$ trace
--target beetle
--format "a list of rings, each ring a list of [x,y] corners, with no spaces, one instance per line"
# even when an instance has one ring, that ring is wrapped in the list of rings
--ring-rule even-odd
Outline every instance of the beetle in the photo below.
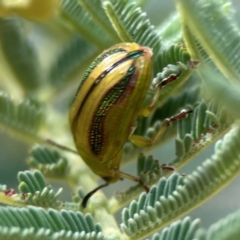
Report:
[[[153,54],[151,49],[140,45],[136,43],[120,43],[106,50],[95,59],[84,75],[71,106],[69,114],[69,122],[76,148],[79,154],[93,172],[105,180],[105,184],[101,185],[85,196],[82,202],[82,206],[85,207],[89,198],[99,189],[123,178],[127,178],[141,184],[147,192],[149,189],[139,178],[123,172],[119,171],[122,155],[123,144],[128,140],[137,146],[142,147],[150,147],[158,140],[168,126],[170,122],[186,116],[189,111],[183,111],[179,114],[163,121],[161,128],[152,141],[141,136],[135,135],[133,133],[136,127],[137,118],[141,115],[146,117],[150,114],[156,103],[161,87],[177,78],[180,73],[177,75],[172,75],[162,81],[156,88],[156,92],[150,105],[144,106],[145,99],[153,77]]]

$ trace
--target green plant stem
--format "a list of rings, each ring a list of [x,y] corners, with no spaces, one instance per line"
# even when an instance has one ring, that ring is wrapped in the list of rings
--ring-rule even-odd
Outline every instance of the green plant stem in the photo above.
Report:
[[[102,20],[91,7],[88,6],[92,4],[93,3],[91,3],[87,0],[81,0],[81,4],[91,16],[93,18],[94,22],[97,22],[99,26],[100,25],[102,29],[103,27],[104,32],[105,32],[115,41],[113,42],[118,42],[119,40],[119,39],[116,35],[112,30],[112,29],[109,28],[103,20],[102,22]]]
[[[201,5],[200,1],[190,0],[191,1],[181,0],[177,1],[178,9],[180,13],[183,29],[187,27],[189,28],[189,31],[183,31],[185,40],[189,50],[194,57],[194,50],[190,48],[195,45],[188,42],[189,37],[186,34],[190,34],[196,37],[200,42],[202,46],[222,73],[230,80],[228,81],[236,82],[239,78],[238,66],[237,69],[232,63],[232,59],[233,57],[230,52],[221,49],[225,46],[225,49],[230,48],[224,44],[226,39],[217,37],[215,33],[218,30],[224,35],[223,29],[227,28],[232,35],[231,38],[236,42],[240,43],[240,36],[239,31],[226,15],[220,5],[214,4],[211,6],[205,7]],[[215,18],[215,24],[206,16],[210,16],[212,12],[212,18],[216,17]],[[224,27],[226,28],[220,27],[224,22]],[[210,14],[210,9],[213,9]],[[207,4],[203,2],[202,5]]]
[[[121,22],[118,18],[111,3],[112,2],[107,1],[102,3],[107,15],[113,26],[118,35],[123,42],[131,42],[133,41],[131,37],[129,36],[127,31],[126,30],[120,23]]]

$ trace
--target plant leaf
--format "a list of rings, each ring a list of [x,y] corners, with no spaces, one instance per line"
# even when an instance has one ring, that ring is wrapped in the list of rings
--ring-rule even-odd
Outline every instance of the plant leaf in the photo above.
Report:
[[[146,17],[146,13],[142,12],[141,8],[136,6],[138,3],[130,3],[126,0],[120,0],[112,2],[106,1],[103,2],[103,6],[109,19],[118,35],[123,42],[136,42],[143,46],[147,46],[153,49],[153,53],[157,53],[160,47],[160,37],[154,28],[150,23],[149,19]]]
[[[19,172],[18,177],[20,183],[19,185],[19,189],[21,193],[20,195],[22,200],[27,204],[35,205],[45,207],[51,207],[58,208],[63,204],[57,200],[62,190],[63,189],[59,189],[57,193],[54,193],[54,191],[50,185],[47,185],[43,176],[38,170],[33,171],[35,172],[24,171],[26,172]]]
[[[99,224],[95,224],[90,214],[84,216],[79,212],[73,213],[75,212],[67,211],[63,210],[59,212],[53,209],[46,210],[42,208],[36,207],[21,208],[5,207],[0,207],[0,237],[3,239],[21,239],[25,240],[30,239],[43,239],[52,240],[56,239],[71,240],[89,239],[94,240],[102,240],[104,237],[101,228]]]
[[[98,24],[93,21],[88,12],[83,8],[82,7],[77,0],[64,0],[62,4],[61,16],[62,16],[64,21],[67,22],[74,28],[88,41],[101,48],[102,49],[106,48],[112,45],[113,43],[111,39],[108,34],[104,34],[106,33],[100,28]]]
[[[221,1],[214,0],[212,1],[202,0],[194,1],[196,0],[186,1],[182,0],[178,2],[181,19],[188,28],[191,34],[197,38],[204,49],[214,62],[214,63],[219,69],[229,80],[234,82],[235,80],[239,79],[240,49],[240,35],[239,30],[236,24],[233,19],[231,9],[225,7],[228,3],[228,7],[231,4],[230,1],[224,1],[224,5]],[[185,31],[185,40],[189,39],[188,38]],[[190,53],[195,53],[190,48]],[[186,42],[189,47],[188,40]]]
[[[197,219],[193,221],[191,221],[190,217],[186,217],[182,220],[179,220],[173,223],[168,227],[163,229],[161,233],[162,234],[154,234],[151,240],[178,240],[176,239],[186,240],[193,239],[197,230],[199,229],[200,221],[201,220]]]
[[[68,170],[68,163],[67,159],[58,152],[59,151],[48,149],[50,148],[39,146],[37,145],[32,148],[29,159],[27,161],[30,166],[39,170],[48,178],[50,178],[62,180],[66,177]]]
[[[69,40],[66,46],[62,49],[60,53],[56,58],[56,60],[50,70],[49,77],[51,84],[55,87],[59,86],[61,84],[68,82],[66,80],[73,71],[78,69],[87,59],[92,58],[94,52],[95,54],[97,49],[93,49],[95,48],[89,44],[83,39],[76,35],[73,39]]]
[[[161,178],[157,186],[153,186],[148,194],[144,193],[139,197],[138,201],[131,202],[129,207],[124,209],[122,213],[123,222],[121,225],[123,231],[134,239],[142,238],[165,226],[174,219],[180,217],[204,202],[218,192],[239,174],[240,170],[240,151],[239,147],[240,141],[240,127],[236,125],[228,134],[226,134],[223,140],[215,144],[215,153],[211,158],[207,160],[191,174],[190,174],[184,178],[177,174],[173,174],[169,179]]]
[[[37,136],[37,132],[42,124],[44,116],[41,105],[35,101],[29,99],[25,99],[18,103],[12,100],[8,95],[3,92],[0,92],[0,124],[6,129],[16,135],[30,142],[39,140],[39,137]]]
[[[202,229],[197,232],[194,237],[194,239],[199,240],[231,240],[236,239],[239,237],[240,233],[239,223],[240,219],[240,210],[237,210],[237,211],[229,215],[223,219],[214,224],[207,230]]]
[[[0,19],[0,34],[1,40],[2,50],[9,65],[17,80],[25,91],[28,92],[32,91],[40,87],[42,81],[40,71],[40,66],[37,54],[35,48],[32,44],[23,33],[23,29],[21,27],[19,19],[15,18],[11,18],[7,19]]]

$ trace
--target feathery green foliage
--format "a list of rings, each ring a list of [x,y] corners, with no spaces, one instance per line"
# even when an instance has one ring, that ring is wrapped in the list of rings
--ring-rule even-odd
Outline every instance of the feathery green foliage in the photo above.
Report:
[[[40,146],[33,146],[29,159],[27,161],[30,167],[40,170],[46,177],[51,178],[59,179],[60,180],[65,178],[67,173],[68,167],[68,162],[65,156],[62,156],[58,151],[54,150],[50,150],[49,148]]]
[[[26,204],[30,205],[34,205],[41,206],[46,208],[51,207],[58,208],[60,204],[61,203],[57,201],[58,197],[62,191],[62,189],[59,189],[57,193],[54,193],[54,191],[50,185],[47,185],[43,176],[38,170],[33,171],[35,172],[28,172],[30,171],[23,172],[19,172],[18,177],[20,183],[18,187],[21,193],[21,198]]]
[[[174,223],[170,225],[170,227],[164,229],[161,233],[162,234],[154,234],[154,236],[150,239],[153,240],[166,240],[179,239],[184,240],[193,239],[194,236],[197,230],[199,229],[200,223],[199,219],[197,219],[193,221],[188,217],[187,217],[182,220],[177,221]]]
[[[140,195],[138,201],[132,201],[129,207],[124,209],[122,215],[123,223],[120,225],[125,233],[135,238],[149,234],[149,228],[153,231],[163,226],[168,223],[169,219],[179,217],[189,211],[195,204],[203,202],[212,195],[219,191],[224,185],[238,175],[240,170],[240,161],[239,154],[234,151],[240,143],[240,129],[238,125],[230,131],[224,138],[223,141],[216,142],[215,149],[215,153],[211,158],[206,160],[198,169],[191,174],[185,177],[185,178],[177,174],[172,174],[168,179],[162,178],[156,186],[153,186],[148,194],[144,193]]]
[[[81,5],[77,0],[70,1],[68,0],[64,0],[62,4],[61,11],[61,15],[63,18],[64,22],[67,22],[64,24],[68,24],[82,35],[85,39],[102,48],[106,47],[113,43],[110,37],[105,33],[103,29],[99,27],[98,23],[94,22],[90,15],[89,14]]]
[[[181,25],[178,13],[174,12],[162,23],[161,23],[157,29],[157,30],[162,38],[162,44],[167,46],[168,44],[172,45],[174,43],[178,43],[176,44],[183,43],[182,33],[181,29]],[[164,47],[163,48],[164,50]]]
[[[6,129],[13,134],[19,135],[29,141],[35,140],[38,138],[37,133],[43,123],[44,117],[43,107],[37,102],[33,100],[29,99],[24,99],[19,102],[14,101],[9,95],[1,91],[0,94],[0,124]]]
[[[239,235],[239,210],[210,226],[207,230],[202,227],[199,219],[181,218],[214,196],[238,176],[240,169],[240,132],[239,119],[240,93],[239,89],[240,31],[237,23],[238,15],[234,13],[230,0],[177,0],[175,11],[164,20],[159,20],[166,10],[159,1],[150,6],[151,1],[113,0],[63,0],[56,11],[42,7],[40,11],[52,12],[52,17],[46,18],[44,14],[39,22],[24,18],[26,11],[33,12],[41,8],[36,1],[32,6],[22,0],[9,5],[4,0],[0,5],[0,59],[1,63],[0,82],[0,127],[8,133],[27,143],[31,150],[26,161],[32,170],[18,170],[19,192],[15,191],[11,181],[1,178],[0,191],[0,202],[4,204],[0,209],[0,239],[47,240],[101,239],[108,240],[122,239],[183,240],[223,240],[236,239]],[[129,166],[133,162],[138,177],[150,188],[149,193],[145,192],[139,183],[129,187],[126,181],[124,187],[117,187],[118,192],[107,198],[100,190],[90,198],[86,210],[81,205],[83,197],[98,186],[97,176],[88,169],[74,149],[67,121],[68,107],[77,90],[83,86],[80,82],[89,64],[104,50],[120,42],[135,42],[152,49],[154,73],[143,107],[151,105],[159,84],[163,84],[155,105],[149,117],[139,116],[136,125],[130,126],[136,135],[140,135],[150,140],[158,134],[161,127],[165,128],[166,119],[176,116],[183,109],[192,110],[186,118],[170,123],[163,135],[154,145],[148,148],[139,148],[126,139],[120,168],[125,167],[124,172],[131,173]],[[175,139],[175,150],[172,146],[170,152],[175,152],[175,157],[166,156],[161,153],[152,156],[154,148],[165,147],[164,143]],[[201,164],[196,164],[195,159],[206,149],[214,145],[214,155],[202,158]],[[181,167],[195,162],[194,170],[185,176]],[[57,190],[50,180],[57,180],[66,184]],[[122,216],[122,222],[118,224],[114,215],[118,210]],[[8,142],[11,152],[17,152],[18,148]],[[69,193],[65,196],[67,185],[73,195],[70,201]],[[5,175],[5,165],[8,161],[3,163],[1,176]],[[56,7],[57,0],[48,0]],[[23,157],[19,155],[17,161],[24,161]],[[89,112],[96,111],[89,106]],[[14,171],[13,163],[9,170]],[[56,143],[50,141],[50,136]]]
[[[15,80],[28,92],[32,91],[36,89],[40,86],[42,80],[42,76],[40,73],[39,62],[35,47],[33,45],[28,39],[24,33],[24,29],[20,28],[21,24],[21,19],[15,18],[9,19],[0,19],[0,38],[2,47],[1,48],[4,54],[5,58],[12,71],[16,78]]]
[[[57,61],[55,61],[53,66],[51,68],[50,76],[49,76],[51,84],[54,86],[57,86],[64,83],[67,79],[67,78],[72,72],[78,68],[80,68],[80,64],[82,64],[84,60],[85,61],[92,56],[93,52],[96,52],[90,44],[89,44],[83,39],[78,36],[73,37],[73,39],[68,41],[66,47],[64,47],[57,57]]]
[[[103,1],[103,5],[106,12],[111,22],[121,41],[126,42],[136,42],[144,46],[148,46],[153,49],[153,53],[157,53],[160,47],[160,37],[151,24],[148,18],[146,18],[146,14],[141,11],[141,8],[137,7],[137,3],[125,0],[121,1],[119,0],[117,1]]]
[[[202,229],[198,231],[197,232],[194,239],[201,240],[227,240],[236,239],[239,237],[240,231],[239,226],[240,214],[239,210],[236,212],[231,214],[225,218],[214,224],[207,230]]]
[[[0,209],[0,219],[1,224],[0,231],[0,237],[6,239],[16,239],[17,236],[20,239],[50,239],[48,240],[57,239],[87,239],[96,240],[103,239],[103,235],[101,232],[101,228],[99,224],[95,224],[94,221],[90,215],[83,216],[80,212],[76,213],[69,211],[63,210],[59,212],[51,208],[46,211],[42,208],[32,207],[24,208],[2,207]]]

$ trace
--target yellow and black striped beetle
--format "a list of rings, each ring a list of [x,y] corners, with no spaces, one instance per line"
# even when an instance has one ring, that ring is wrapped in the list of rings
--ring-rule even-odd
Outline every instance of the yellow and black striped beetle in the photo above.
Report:
[[[160,88],[168,82],[175,80],[178,76],[171,76],[163,81],[156,88],[156,92],[150,105],[143,107],[143,104],[152,81],[153,75],[152,50],[148,48],[135,43],[120,43],[106,50],[95,59],[84,75],[74,100],[70,109],[69,117],[69,121],[74,140],[78,153],[93,172],[105,180],[107,182],[86,195],[81,205],[85,207],[89,197],[100,188],[117,181],[122,178],[127,178],[140,183],[148,192],[148,187],[138,178],[120,171],[119,169],[122,156],[122,151],[124,143],[129,140],[139,147],[149,147],[157,141],[171,121],[185,117],[188,112],[184,111],[177,115],[165,120],[155,138],[152,140],[133,134],[138,116],[148,116],[153,108],[158,97]]]

